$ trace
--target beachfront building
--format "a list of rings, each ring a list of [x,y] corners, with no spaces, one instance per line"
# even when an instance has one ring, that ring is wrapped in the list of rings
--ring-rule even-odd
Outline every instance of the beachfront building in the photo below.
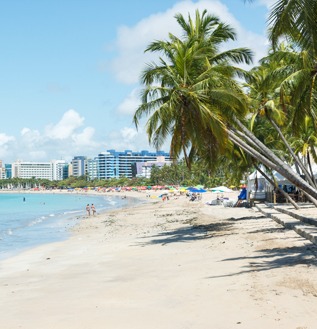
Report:
[[[168,166],[172,164],[172,160],[170,159],[166,160],[164,156],[158,156],[156,160],[154,161],[142,162],[138,162],[134,164],[132,168],[133,176],[137,177],[141,177],[150,178],[151,176],[151,171],[154,166],[160,169],[161,168],[166,165],[168,165]]]
[[[5,169],[5,168],[1,166],[0,169],[0,179],[2,180],[6,178]]]
[[[80,177],[86,175],[87,173],[87,157],[85,156],[75,156],[72,160],[72,176],[76,177]]]
[[[64,161],[66,160],[55,160],[51,161],[52,165],[53,175],[53,180],[62,180],[67,178],[68,177],[67,172],[68,164]]]
[[[12,164],[5,164],[4,169],[5,167],[5,179],[10,179],[12,176]]]
[[[98,179],[98,158],[93,158],[95,159],[88,159],[87,162],[87,170],[88,176],[90,180],[97,179]]]
[[[170,161],[170,154],[163,151],[154,152],[150,152],[145,150],[138,152],[134,152],[130,150],[126,150],[121,152],[113,150],[108,150],[99,154],[95,159],[97,162],[97,175],[99,179],[119,178],[123,176],[129,178],[133,178],[133,167],[135,167],[136,163],[145,163],[149,161],[156,162],[158,157],[164,157],[165,161]]]
[[[15,177],[25,179],[35,178],[38,179],[59,180],[62,180],[63,178],[64,167],[66,164],[65,160],[54,160],[49,162],[31,162],[17,161],[12,164],[12,168],[11,177],[13,178]]]

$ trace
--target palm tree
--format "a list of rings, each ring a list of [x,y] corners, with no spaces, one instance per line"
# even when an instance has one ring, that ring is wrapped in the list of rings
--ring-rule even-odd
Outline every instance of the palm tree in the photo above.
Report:
[[[145,50],[153,52],[159,51],[163,53],[164,58],[160,57],[160,66],[152,62],[142,74],[142,82],[145,86],[142,95],[142,104],[137,110],[134,116],[134,123],[138,126],[141,117],[151,115],[147,123],[147,131],[150,141],[156,148],[160,147],[168,135],[172,136],[170,153],[175,159],[182,153],[189,168],[192,161],[197,154],[201,154],[212,159],[225,148],[228,140],[223,129],[224,123],[234,113],[239,117],[243,117],[247,110],[247,99],[238,84],[233,78],[238,75],[243,75],[244,71],[232,65],[232,63],[251,63],[252,55],[251,50],[244,48],[234,49],[223,52],[219,52],[219,47],[226,41],[235,39],[235,33],[231,27],[219,21],[217,17],[208,15],[206,9],[201,16],[197,10],[194,22],[189,15],[188,23],[181,14],[176,15],[176,19],[183,29],[184,37],[180,39],[169,33],[169,41],[155,41]]]
[[[288,38],[295,42],[304,49],[316,54],[317,48],[317,2],[314,0],[277,0],[272,7],[269,18],[270,32],[270,38],[272,41],[273,45],[277,45],[279,38],[284,37]]]
[[[232,146],[232,142],[268,167],[278,172],[308,194],[317,199],[317,191],[298,175],[294,173],[291,167],[280,158],[254,135],[245,125],[247,121],[245,119],[248,112],[248,99],[240,86],[233,78],[247,74],[232,64],[244,62],[251,63],[251,51],[247,49],[239,49],[229,50],[223,53],[219,52],[219,47],[222,42],[235,38],[234,31],[228,26],[222,23],[215,17],[208,15],[205,10],[201,16],[197,10],[194,23],[189,15],[188,24],[181,15],[175,16],[184,31],[184,35],[181,39],[169,33],[169,41],[155,41],[145,50],[154,52],[159,51],[163,53],[164,58],[160,57],[160,65],[153,63],[149,64],[142,76],[142,82],[145,86],[142,92],[142,103],[137,110],[134,116],[134,122],[138,128],[139,120],[144,116],[150,116],[146,125],[150,143],[159,148],[169,135],[171,135],[171,154],[176,159],[182,152],[189,168],[194,158],[198,156],[213,159]]]
[[[273,6],[270,13],[268,22],[269,26],[269,35],[274,50],[273,55],[276,61],[281,61],[285,64],[278,74],[286,74],[285,79],[281,85],[281,95],[287,92],[292,95],[292,104],[295,110],[296,118],[294,116],[293,124],[295,124],[307,114],[312,117],[314,125],[317,119],[316,106],[317,95],[316,90],[317,64],[317,2],[314,0],[277,0]],[[280,40],[282,38],[286,39],[291,46],[282,51]],[[317,125],[314,129],[317,130]]]

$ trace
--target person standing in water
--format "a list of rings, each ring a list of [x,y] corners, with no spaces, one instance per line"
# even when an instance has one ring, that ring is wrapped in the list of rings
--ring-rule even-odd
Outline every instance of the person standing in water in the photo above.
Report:
[[[87,215],[90,216],[90,208],[89,204],[87,204],[86,209]]]
[[[93,216],[95,216],[96,210],[95,206],[93,205],[95,204],[91,204],[91,209]]]

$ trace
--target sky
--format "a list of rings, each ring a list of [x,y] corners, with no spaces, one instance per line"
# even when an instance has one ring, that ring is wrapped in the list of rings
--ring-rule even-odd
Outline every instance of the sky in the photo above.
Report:
[[[149,144],[143,121],[137,130],[132,121],[133,115],[140,102],[140,75],[146,64],[157,59],[157,54],[143,53],[151,41],[167,39],[169,32],[180,36],[180,29],[174,17],[179,12],[186,17],[197,9],[202,10],[207,9],[208,13],[215,15],[235,29],[238,37],[237,41],[230,43],[226,47],[247,47],[252,49],[255,54],[254,63],[265,55],[268,45],[266,34],[267,18],[270,7],[275,0],[255,0],[251,3],[243,0],[203,0],[199,1],[147,0],[117,0],[113,1],[97,0],[13,0],[0,2],[0,44],[1,50],[0,75],[0,159],[5,163],[11,163],[17,160],[28,161],[48,161],[62,159],[69,161],[75,156],[82,155],[92,158],[109,149],[120,151],[129,150],[137,151],[154,149]],[[169,152],[168,141],[161,150]]]

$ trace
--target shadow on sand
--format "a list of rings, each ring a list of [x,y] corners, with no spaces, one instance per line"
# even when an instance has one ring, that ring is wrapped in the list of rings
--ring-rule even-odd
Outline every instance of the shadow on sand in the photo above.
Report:
[[[150,237],[150,241],[142,244],[143,246],[148,245],[158,244],[165,245],[173,243],[188,242],[198,240],[211,238],[214,236],[220,237],[218,236],[230,235],[235,234],[230,232],[227,233],[225,232],[231,230],[232,224],[228,222],[222,222],[220,223],[216,223],[201,225],[193,225],[186,227],[181,227],[174,230],[165,231],[158,234]],[[149,239],[148,235],[146,238]]]
[[[257,272],[266,271],[278,268],[285,267],[292,267],[300,264],[304,265],[313,266],[317,266],[317,246],[311,245],[309,246],[297,246],[282,248],[263,249],[261,250],[255,251],[258,255],[249,257],[245,257],[227,258],[222,260],[222,262],[233,262],[237,261],[244,260],[248,261],[248,264],[242,267],[243,270],[233,273],[217,276],[212,276],[208,278],[214,278],[227,277],[239,275],[252,272]]]

